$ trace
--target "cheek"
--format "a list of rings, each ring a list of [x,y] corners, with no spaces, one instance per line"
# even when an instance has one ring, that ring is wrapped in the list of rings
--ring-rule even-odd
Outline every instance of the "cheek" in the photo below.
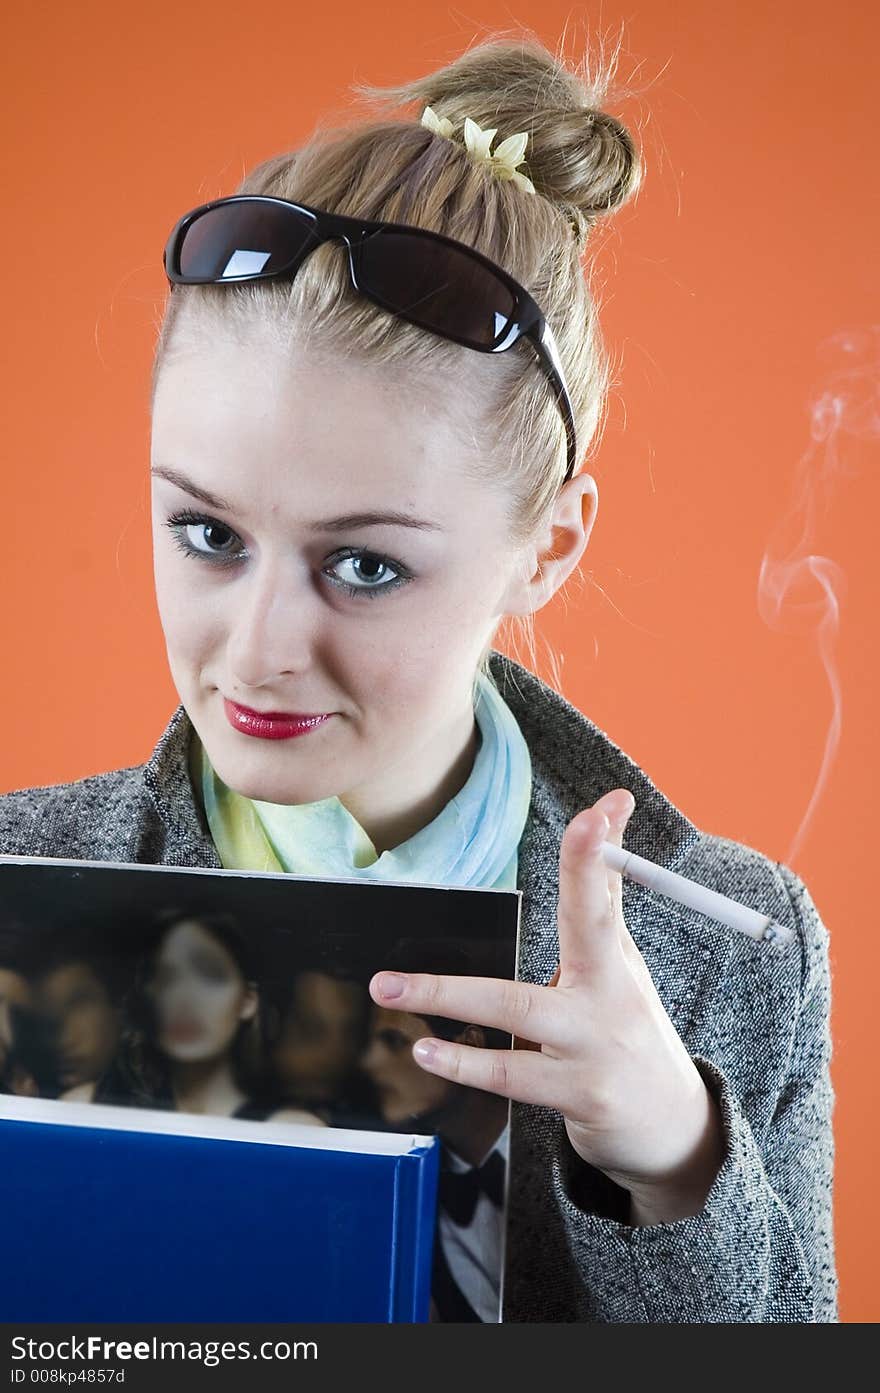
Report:
[[[185,558],[176,555],[173,546],[169,544],[169,540],[164,534],[164,529],[154,517],[152,538],[154,583],[160,610],[164,616],[169,611],[173,593],[179,583],[177,578],[178,562]]]
[[[173,1006],[173,993],[171,989],[163,988],[153,992],[150,999],[150,1005],[158,1023],[164,1028]]]
[[[402,1096],[422,1107],[426,1106],[435,1098],[442,1095],[448,1087],[447,1081],[436,1075],[430,1074],[420,1068],[410,1054],[400,1057],[398,1078],[397,1080]]]
[[[153,580],[159,617],[170,657],[178,656],[184,660],[197,658],[212,642],[212,631],[223,612],[222,606],[223,588],[200,562],[182,554],[163,526],[153,527]]]
[[[498,621],[503,588],[503,553],[472,550],[460,543],[440,567],[430,569],[401,591],[382,598],[365,599],[357,603],[357,611],[343,626],[346,648],[357,653],[359,670],[370,673],[372,686],[382,685],[389,696],[405,692],[408,700],[426,685],[456,687],[463,671],[470,674]]]
[[[494,628],[492,609],[484,596],[457,587],[440,594],[433,591],[412,600],[368,600],[361,603],[374,616],[369,623],[349,623],[337,629],[333,644],[337,662],[346,668],[346,687],[361,694],[363,707],[397,708],[404,723],[421,725],[427,712],[435,711],[448,720],[451,696],[459,698],[464,684],[471,680],[484,645]]]
[[[99,1030],[102,1041],[114,1040],[117,1035],[119,1028],[119,1023],[117,1014],[112,1010],[106,1009],[101,1012]]]
[[[176,574],[176,566],[173,562],[166,566],[157,566],[155,574],[155,586],[158,611],[169,652],[183,656],[196,655],[205,641],[210,607],[186,582],[186,578]]]
[[[209,1023],[218,1031],[225,1035],[234,1033],[240,1022],[240,1013],[244,1003],[244,997],[241,992],[233,987],[218,990],[210,1004]]]
[[[82,1034],[86,1039],[98,1041],[104,1039],[110,1034],[110,1028],[109,1013],[101,1007],[94,1007],[84,1014],[82,1025]]]
[[[452,1086],[448,1080],[438,1075],[434,1075],[420,1069],[420,1072],[424,1094],[430,1101],[431,1105],[437,1105],[448,1095]]]

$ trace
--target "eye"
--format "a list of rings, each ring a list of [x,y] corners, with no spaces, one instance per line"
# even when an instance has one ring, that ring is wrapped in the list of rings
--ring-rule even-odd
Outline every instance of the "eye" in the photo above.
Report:
[[[187,509],[170,517],[166,523],[177,545],[184,554],[209,560],[218,559],[221,563],[235,558],[236,553],[229,544],[238,541],[237,535],[228,526],[212,518]]]
[[[335,555],[325,568],[325,574],[350,594],[370,595],[396,588],[410,579],[410,575],[402,565],[378,554],[352,548]]]
[[[207,981],[214,982],[227,982],[229,974],[224,963],[206,955],[193,958],[193,966],[197,974]]]
[[[86,990],[78,993],[71,998],[68,1004],[69,1010],[92,1007],[98,1000],[96,993]]]

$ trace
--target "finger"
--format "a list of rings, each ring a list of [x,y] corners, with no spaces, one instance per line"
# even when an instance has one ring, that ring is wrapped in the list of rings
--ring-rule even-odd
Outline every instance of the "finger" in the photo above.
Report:
[[[559,939],[559,988],[591,980],[603,970],[617,935],[606,865],[600,848],[610,829],[606,817],[593,809],[586,809],[576,815],[568,824],[563,834],[560,849],[557,919]]]
[[[557,993],[541,985],[493,978],[390,972],[375,974],[369,985],[370,996],[378,1005],[423,1016],[431,1015],[505,1030],[516,1036],[557,1049],[563,1048],[572,1036],[571,1010],[563,1009]]]
[[[494,1093],[518,1102],[539,1104],[562,1111],[567,1073],[564,1064],[545,1054],[531,1050],[521,1051],[484,1049],[426,1037],[413,1044],[413,1057],[426,1072],[438,1075],[463,1086]]]
[[[513,1046],[516,1049],[526,1049],[539,1050],[543,1047],[539,1043],[525,1040],[515,1036]],[[552,976],[546,985],[549,989],[555,987],[558,983],[560,970],[558,964]]]

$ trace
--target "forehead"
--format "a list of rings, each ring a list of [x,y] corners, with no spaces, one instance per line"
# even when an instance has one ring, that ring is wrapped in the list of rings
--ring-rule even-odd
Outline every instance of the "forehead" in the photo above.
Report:
[[[91,988],[98,987],[103,990],[103,985],[97,974],[88,962],[81,960],[72,961],[48,971],[41,984],[42,990],[48,994],[59,996],[86,987]]]
[[[24,975],[11,968],[5,967],[0,967],[0,1000],[15,1000],[29,995],[29,989],[27,981]]]
[[[411,1013],[384,1008],[374,1004],[371,1020],[371,1028],[374,1033],[384,1030],[394,1030],[411,1037],[415,1040],[428,1033],[426,1019]]]
[[[211,948],[225,954],[225,946],[195,918],[180,918],[164,934],[161,945],[161,951],[188,948]]]
[[[269,343],[224,341],[177,351],[164,361],[158,379],[152,419],[152,464],[180,469],[226,496],[264,503],[275,512],[279,499],[296,494],[299,513],[363,505],[408,505],[441,521],[460,516],[462,499],[479,494],[484,507],[489,485],[479,472],[478,424],[470,421],[465,404],[439,383],[349,360],[329,361],[298,350],[283,354]]]
[[[337,978],[329,974],[310,970],[299,972],[294,984],[294,992],[298,1001],[302,1003],[316,1003],[337,1009],[347,1006],[353,1008],[360,1007],[363,1003],[365,995],[364,989],[359,982],[349,979]]]

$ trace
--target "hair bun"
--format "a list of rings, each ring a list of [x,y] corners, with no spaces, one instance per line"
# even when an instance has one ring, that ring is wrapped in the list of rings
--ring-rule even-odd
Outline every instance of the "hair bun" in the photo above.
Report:
[[[499,142],[515,131],[528,131],[529,139],[522,168],[543,197],[558,205],[568,218],[581,242],[585,242],[592,223],[621,207],[638,191],[643,168],[634,139],[622,121],[602,109],[617,65],[619,46],[609,57],[585,58],[573,69],[537,39],[496,39],[481,43],[425,77],[394,87],[356,86],[354,90],[367,98],[396,104],[417,101],[432,108],[440,120],[447,117],[458,130],[468,115],[482,127],[497,126]]]
[[[591,226],[598,218],[609,215],[631,198],[640,184],[641,168],[638,152],[627,128],[620,120],[601,109],[582,107],[574,111],[545,108],[539,112],[534,124],[534,153],[528,164],[536,189],[571,215],[584,240]]]

